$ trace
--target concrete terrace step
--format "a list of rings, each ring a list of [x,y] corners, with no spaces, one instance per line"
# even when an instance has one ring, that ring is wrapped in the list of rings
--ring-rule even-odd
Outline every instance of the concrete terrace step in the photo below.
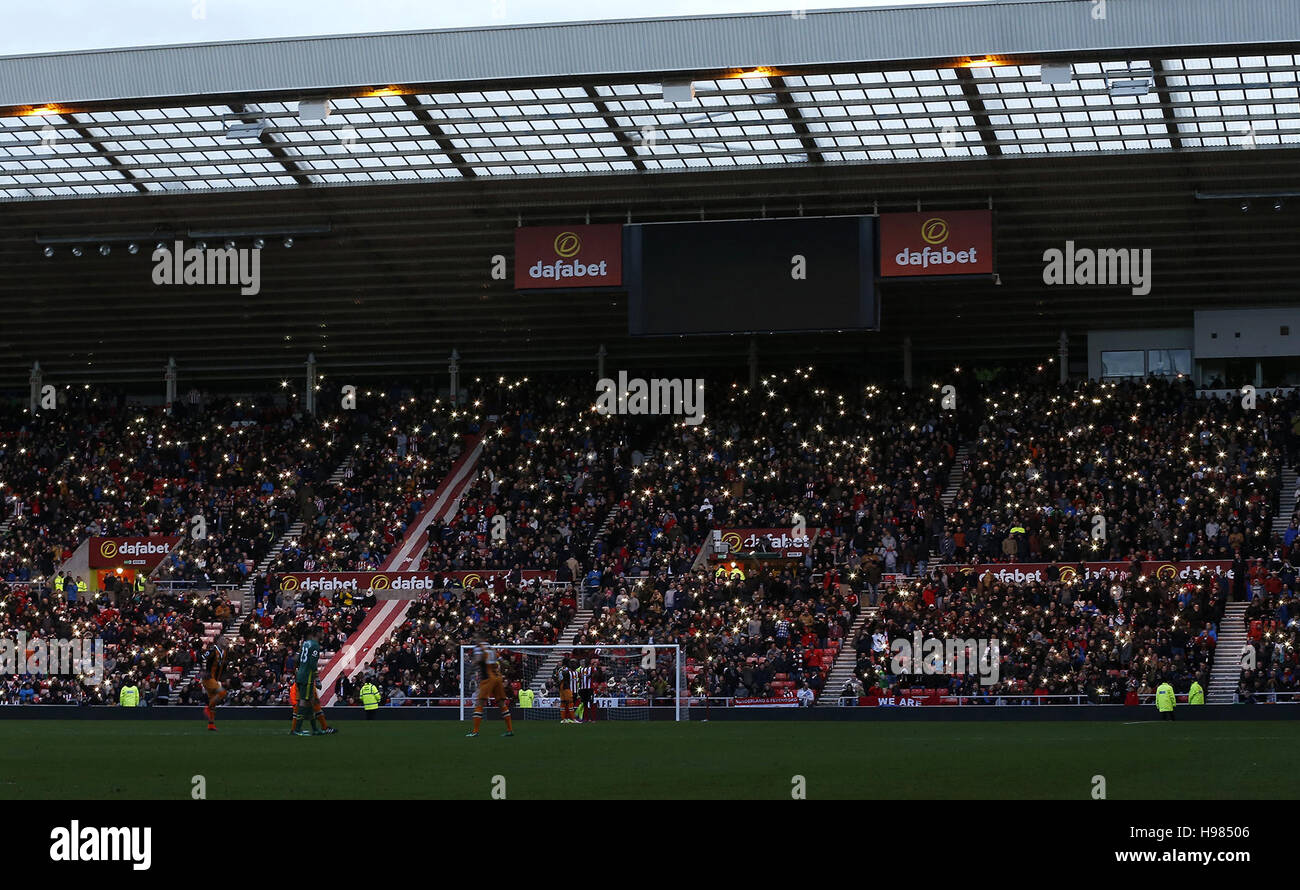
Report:
[[[1219,626],[1214,659],[1207,691],[1207,704],[1224,704],[1233,702],[1241,671],[1239,654],[1248,641],[1248,637],[1244,617],[1248,604],[1244,602],[1233,602],[1226,605],[1224,615]]]
[[[947,484],[941,495],[941,500],[946,512],[955,500],[965,476],[965,465],[969,458],[971,446],[967,443],[963,443],[957,450],[949,472]],[[928,552],[927,565],[937,565],[940,561],[940,554],[936,546]]]
[[[841,690],[846,682],[853,676],[857,660],[856,640],[865,626],[878,612],[877,607],[864,607],[851,625],[842,642],[840,650],[818,698],[816,703],[834,705],[837,701]]]
[[[544,688],[546,683],[558,668],[562,659],[567,653],[563,650],[553,650],[547,657],[538,670],[530,684],[530,688],[537,692],[541,692]],[[572,644],[581,630],[585,628],[590,621],[594,613],[589,607],[577,611],[572,621],[567,624],[557,639],[557,645],[563,646]]]
[[[370,441],[370,435],[366,434],[362,438],[357,448],[341,463],[327,480],[328,484],[340,485],[344,485],[349,477],[356,455],[362,452]]]
[[[947,485],[941,495],[941,499],[945,507],[951,506],[964,478],[964,465],[969,456],[970,449],[968,444],[962,444],[958,449],[954,458],[953,464],[949,472]]]

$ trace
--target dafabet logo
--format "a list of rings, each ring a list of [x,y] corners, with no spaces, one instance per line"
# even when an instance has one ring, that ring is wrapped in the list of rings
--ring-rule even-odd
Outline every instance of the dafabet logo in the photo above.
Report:
[[[993,252],[992,213],[988,211],[933,211],[918,213],[882,213],[879,220],[881,275],[886,277],[990,274],[994,273]]]
[[[554,249],[557,256],[566,259],[571,259],[580,252],[582,243],[579,235],[571,231],[565,231],[556,236],[554,243]]]
[[[582,251],[582,237],[571,229],[558,233],[553,242],[554,254],[560,258],[548,264],[540,260],[527,269],[530,279],[565,279],[602,278],[606,276],[608,261],[604,259],[587,263],[577,258]]]
[[[939,245],[947,241],[949,234],[949,229],[947,221],[937,217],[926,220],[921,227],[921,236],[926,243],[932,245]]]
[[[622,282],[622,226],[615,224],[522,227],[515,230],[515,286],[520,289],[619,286]]]
[[[925,269],[935,266],[948,268],[955,267],[972,266],[980,261],[979,248],[975,246],[955,250],[945,245],[949,238],[950,230],[948,221],[941,217],[932,217],[921,222],[919,233],[926,246],[918,250],[905,247],[895,255],[894,262],[901,266],[919,266]]]

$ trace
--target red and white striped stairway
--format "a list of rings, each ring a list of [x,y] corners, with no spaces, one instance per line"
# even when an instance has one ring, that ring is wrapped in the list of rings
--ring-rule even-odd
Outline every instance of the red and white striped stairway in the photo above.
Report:
[[[483,449],[483,437],[475,437],[468,440],[466,449],[434,492],[426,501],[419,517],[408,529],[403,539],[380,567],[380,571],[409,571],[413,565],[416,569],[427,543],[429,526],[436,520],[446,523],[457,513],[462,497],[473,481],[477,464]],[[332,702],[339,679],[344,676],[353,677],[369,664],[375,653],[404,621],[413,600],[408,599],[381,600],[369,612],[344,646],[320,667],[321,704],[326,707]]]

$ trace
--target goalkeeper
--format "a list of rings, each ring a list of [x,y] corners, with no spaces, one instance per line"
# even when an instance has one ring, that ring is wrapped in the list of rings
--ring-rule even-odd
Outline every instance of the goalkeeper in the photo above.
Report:
[[[316,672],[321,649],[319,642],[320,628],[314,624],[308,630],[299,652],[295,686],[292,695],[294,707],[291,734],[300,736],[334,734],[336,730],[328,726],[322,711],[316,687]],[[304,720],[309,720],[313,730],[309,733],[301,728]]]

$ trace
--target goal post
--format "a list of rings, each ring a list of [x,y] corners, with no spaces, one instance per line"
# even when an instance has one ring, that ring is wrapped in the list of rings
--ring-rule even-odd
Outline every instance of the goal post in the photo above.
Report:
[[[684,719],[687,713],[686,671],[680,644],[608,645],[488,645],[496,651],[498,665],[511,697],[511,711],[514,718],[560,721],[561,713],[558,675],[567,658],[590,669],[591,697],[590,719],[615,720]],[[479,681],[477,666],[472,661],[473,645],[460,645],[460,720],[472,717]],[[531,691],[531,707],[521,705],[520,692]],[[488,702],[488,710],[496,708],[496,702]]]

